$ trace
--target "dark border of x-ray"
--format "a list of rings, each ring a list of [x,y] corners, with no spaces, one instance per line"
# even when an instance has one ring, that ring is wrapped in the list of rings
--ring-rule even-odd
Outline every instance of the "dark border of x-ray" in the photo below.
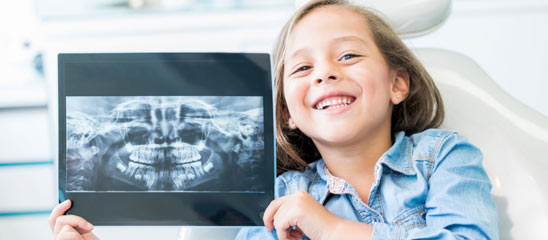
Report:
[[[261,217],[266,207],[274,197],[274,181],[276,176],[273,97],[272,67],[270,55],[265,53],[60,53],[58,57],[58,118],[59,123],[58,174],[59,202],[70,198],[73,203],[67,214],[75,214],[83,217],[95,225],[175,225],[198,226],[262,226],[263,222]],[[271,169],[266,169],[263,176],[266,192],[260,193],[161,192],[66,192],[66,96],[263,96],[265,158]],[[86,70],[76,74],[78,78],[66,79],[66,75],[79,66]],[[134,67],[141,69],[132,75],[132,69],[125,69],[116,63],[135,63]],[[161,69],[168,69],[181,75],[175,76],[163,75]],[[101,68],[88,67],[98,63]],[[154,75],[154,81],[149,80]],[[183,81],[179,76],[185,76]]]

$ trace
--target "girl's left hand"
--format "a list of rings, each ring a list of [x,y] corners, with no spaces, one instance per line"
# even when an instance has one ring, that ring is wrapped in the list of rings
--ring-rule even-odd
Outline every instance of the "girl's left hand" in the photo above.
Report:
[[[280,240],[291,239],[299,239],[303,237],[303,234],[312,239],[330,239],[328,230],[332,229],[339,218],[331,213],[307,193],[308,192],[301,191],[273,200],[266,209],[263,218],[264,224],[268,231],[272,231],[275,226],[277,235]]]

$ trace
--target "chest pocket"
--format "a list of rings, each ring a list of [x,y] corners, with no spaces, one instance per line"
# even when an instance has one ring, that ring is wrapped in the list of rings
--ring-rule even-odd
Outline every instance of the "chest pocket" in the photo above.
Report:
[[[404,227],[407,231],[408,230],[416,228],[422,228],[426,226],[425,216],[426,212],[424,206],[421,206],[406,210],[393,220],[393,223],[398,226]]]

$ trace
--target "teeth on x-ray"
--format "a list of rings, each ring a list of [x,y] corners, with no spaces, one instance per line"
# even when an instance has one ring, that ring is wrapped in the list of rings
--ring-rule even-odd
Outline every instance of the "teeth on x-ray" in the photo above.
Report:
[[[186,144],[186,146],[180,146],[175,148],[165,145],[163,146],[154,144],[148,145],[133,146],[129,143],[126,143],[126,150],[131,149],[130,154],[129,159],[135,162],[152,165],[157,163],[161,163],[166,161],[166,157],[172,159],[178,163],[187,163],[195,161],[201,158],[198,147]]]
[[[262,160],[264,147],[262,101],[262,97],[67,97],[67,159],[68,189],[73,191],[120,190],[158,190],[162,191],[183,190],[200,185],[210,184],[212,189],[217,186],[212,183],[222,175],[234,171],[238,168],[245,169]]]
[[[203,169],[206,173],[210,172],[213,167],[212,163],[207,163],[203,168]]]

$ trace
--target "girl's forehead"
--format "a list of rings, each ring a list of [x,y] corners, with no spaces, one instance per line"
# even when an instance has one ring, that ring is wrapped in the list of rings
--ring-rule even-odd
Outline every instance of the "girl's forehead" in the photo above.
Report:
[[[359,44],[363,44],[370,48],[375,45],[370,33],[365,17],[352,9],[342,6],[326,6],[314,10],[306,15],[301,19],[297,23],[291,32],[286,43],[286,60],[298,55],[304,49],[314,49],[318,50],[336,47],[336,43],[351,42],[355,42]]]
[[[351,37],[366,43],[372,43],[372,38],[365,17],[350,8],[342,6],[326,6],[313,10],[297,22],[292,30],[286,43],[287,45],[288,54],[301,48],[309,46],[314,43],[322,42],[327,44],[336,39]]]

